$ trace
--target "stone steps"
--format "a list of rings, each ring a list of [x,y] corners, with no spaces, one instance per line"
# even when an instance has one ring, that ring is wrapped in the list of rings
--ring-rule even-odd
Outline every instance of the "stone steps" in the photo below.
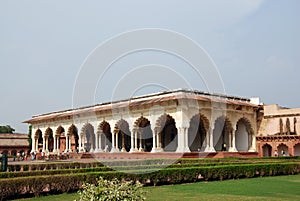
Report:
[[[129,153],[125,152],[111,153],[102,152],[100,153],[70,153],[70,158],[77,159],[92,159],[90,158],[107,160],[118,159],[164,159],[162,158],[168,159],[189,158],[219,158],[240,157],[245,158],[249,157],[253,158],[254,157],[258,157],[258,153],[256,152],[210,152],[212,153],[204,152],[195,152],[181,153],[167,152],[153,153],[145,152]]]

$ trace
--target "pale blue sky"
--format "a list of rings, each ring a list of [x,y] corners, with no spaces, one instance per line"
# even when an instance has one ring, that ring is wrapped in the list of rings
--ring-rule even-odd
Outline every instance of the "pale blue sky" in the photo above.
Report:
[[[260,97],[261,101],[267,104],[277,103],[283,106],[292,107],[300,107],[299,79],[300,71],[299,65],[300,61],[300,29],[299,25],[300,13],[300,0],[238,0],[176,1],[172,0],[156,1],[127,1],[123,0],[115,1],[76,1],[72,0],[64,1],[48,1],[30,0],[24,1],[0,0],[0,57],[1,79],[0,125],[9,124],[19,132],[27,132],[28,125],[20,123],[33,115],[53,111],[67,109],[72,107],[72,95],[75,79],[81,65],[89,53],[100,43],[113,36],[132,29],[147,28],[160,28],[173,30],[184,34],[199,43],[211,56],[219,69],[227,94],[248,97]],[[149,64],[153,58],[157,61],[169,60],[162,55],[143,56],[137,55],[133,58],[127,58],[127,64]],[[206,91],[202,84],[197,85],[192,75],[187,73],[185,77],[191,80],[193,87],[199,90]],[[109,93],[100,91],[97,95],[97,101],[109,101]],[[180,66],[180,61],[173,60],[169,65]],[[122,61],[115,68],[120,70],[122,77]]]

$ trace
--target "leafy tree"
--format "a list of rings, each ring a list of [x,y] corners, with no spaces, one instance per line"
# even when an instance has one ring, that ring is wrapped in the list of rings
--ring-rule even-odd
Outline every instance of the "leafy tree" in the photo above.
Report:
[[[30,125],[29,127],[28,138],[29,146],[31,149],[32,145],[32,140],[31,136],[32,132],[32,125]]]
[[[16,130],[14,129],[9,125],[5,125],[7,126],[0,126],[0,133],[12,133]]]

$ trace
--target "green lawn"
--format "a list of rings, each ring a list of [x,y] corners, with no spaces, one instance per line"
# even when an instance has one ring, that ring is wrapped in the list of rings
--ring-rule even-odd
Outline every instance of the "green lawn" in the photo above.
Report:
[[[298,175],[286,176],[268,177],[248,179],[234,180],[207,182],[203,182],[188,184],[174,185],[154,187],[149,187],[145,188],[147,200],[162,201],[171,200],[169,201],[182,200],[186,201],[191,200],[220,200],[224,201],[229,200],[300,200],[300,174]],[[76,192],[72,194],[66,194],[51,196],[28,199],[24,199],[24,201],[36,201],[63,200],[70,201],[77,198]]]

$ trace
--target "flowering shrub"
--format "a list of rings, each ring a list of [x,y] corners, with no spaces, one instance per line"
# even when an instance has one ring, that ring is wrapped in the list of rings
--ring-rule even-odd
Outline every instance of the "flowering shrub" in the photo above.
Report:
[[[80,201],[104,201],[111,200],[118,201],[116,200],[135,201],[141,201],[145,200],[144,192],[142,190],[142,184],[138,183],[134,184],[132,182],[124,181],[120,181],[116,178],[115,177],[112,181],[106,180],[101,177],[100,176],[97,180],[96,185],[95,184],[85,183],[82,185],[82,190],[79,190],[78,193],[80,197]]]

